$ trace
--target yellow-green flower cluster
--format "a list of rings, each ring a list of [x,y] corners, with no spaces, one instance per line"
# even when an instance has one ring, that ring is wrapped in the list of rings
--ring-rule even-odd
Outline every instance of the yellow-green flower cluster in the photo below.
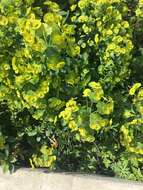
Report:
[[[134,94],[133,104],[136,109],[137,112],[141,115],[143,115],[143,88],[142,88],[140,83],[137,83],[133,85],[133,86],[130,90],[130,95],[133,95],[133,93],[131,94],[132,91],[136,91],[138,88],[139,90],[137,91],[139,92],[135,94],[135,92],[134,92],[135,96]]]
[[[122,145],[126,147],[127,151],[131,152],[136,154],[143,155],[142,141],[142,134],[143,116],[142,118],[143,112],[143,90],[140,83],[136,83],[130,88],[129,92],[130,96],[133,96],[132,109],[134,111],[125,110],[124,117],[127,118],[131,118],[129,122],[127,122],[122,126],[120,131],[121,133],[121,141]]]
[[[143,0],[139,0],[137,8],[135,12],[137,17],[142,18],[143,16]]]
[[[53,148],[50,148],[44,145],[43,145],[40,150],[41,155],[40,156],[33,154],[31,160],[30,158],[30,163],[32,167],[32,168],[37,167],[42,167],[40,168],[44,167],[48,168],[52,168],[53,165],[56,159],[56,156],[53,155]]]
[[[80,127],[78,131],[79,131],[80,136],[82,140],[82,141],[89,142],[91,143],[95,141],[95,138],[93,134],[92,133],[88,133],[90,132],[83,127]]]
[[[45,80],[43,80],[35,91],[30,90],[26,92],[24,92],[22,93],[23,97],[23,98],[26,102],[28,104],[26,104],[29,109],[32,106],[38,109],[38,108],[42,107],[41,106],[39,102],[39,100],[44,98],[44,96],[48,93],[49,89],[49,79]],[[44,105],[44,107],[47,106],[43,104],[42,108]]]
[[[141,83],[136,83],[130,88],[129,93],[129,95],[134,95],[137,89],[141,87]]]
[[[138,145],[143,143],[142,142],[138,142],[138,137],[135,135],[138,134],[140,136],[142,132],[140,131],[142,131],[141,127],[142,129],[143,119],[141,118],[139,119],[134,119],[130,122],[129,122],[122,126],[120,130],[121,134],[121,142],[123,146],[127,149],[127,151],[137,154],[139,154],[143,155],[143,148],[142,148]],[[138,133],[134,133],[134,130],[138,130],[137,129],[139,130]],[[141,129],[138,129],[139,127]]]
[[[86,8],[91,5],[91,4],[96,6],[97,5],[111,4],[116,3],[120,3],[123,1],[121,0],[109,0],[111,1],[107,0],[80,0],[78,4],[78,5],[81,10]]]
[[[36,17],[34,13],[32,13],[30,14],[28,19],[19,18],[18,21],[18,25],[20,33],[23,37],[23,40],[24,38],[26,44],[34,50],[40,52],[44,52],[46,48],[46,44],[45,40],[41,38],[38,34],[38,31],[37,31],[42,25],[41,21],[38,19],[36,19]]]
[[[0,26],[6,26],[8,24],[8,20],[7,17],[0,15]]]
[[[60,113],[59,116],[60,118],[64,118],[63,119],[68,125],[68,126],[72,131],[77,130],[77,126],[75,121],[74,120],[73,114],[79,110],[79,109],[75,100],[74,99],[70,99],[66,104],[66,106],[65,110]]]
[[[80,126],[79,128],[77,120],[78,114],[78,112],[80,108],[77,105],[76,101],[73,99],[72,99],[70,100],[66,103],[66,106],[65,110],[60,113],[59,117],[63,119],[66,124],[68,125],[69,129],[71,129],[72,132],[76,131],[76,135],[80,134],[80,138],[81,137],[83,141],[93,142],[94,140],[94,136],[91,135],[84,127],[85,126]]]
[[[90,116],[90,128],[98,132],[99,130],[105,127],[109,124],[109,120],[107,119],[102,118],[100,114],[96,113],[92,113]]]
[[[98,82],[90,82],[88,86],[92,89],[90,89],[88,88],[84,90],[83,95],[83,97],[89,97],[90,100],[93,101],[97,102],[101,100],[101,99],[104,95],[104,94],[101,84]]]

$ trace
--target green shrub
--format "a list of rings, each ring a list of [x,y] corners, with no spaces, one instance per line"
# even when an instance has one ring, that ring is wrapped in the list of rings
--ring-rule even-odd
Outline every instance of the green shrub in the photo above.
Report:
[[[61,1],[13,0],[8,1],[0,0],[0,7],[0,123],[0,163],[5,171],[9,169],[13,171],[15,166],[47,167],[53,170],[60,170],[96,173],[122,177],[123,178],[137,180],[143,180],[143,173],[142,169],[143,165],[142,116],[143,109],[142,76],[142,44],[141,37],[143,33],[142,27],[143,23],[143,1],[134,1],[134,6],[131,1],[119,0],[79,0]]]

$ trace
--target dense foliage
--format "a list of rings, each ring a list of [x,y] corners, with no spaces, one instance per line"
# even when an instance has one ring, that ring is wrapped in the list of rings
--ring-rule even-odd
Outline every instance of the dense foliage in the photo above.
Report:
[[[58,1],[42,0],[0,0],[0,163],[5,171],[9,170],[13,171],[15,166],[45,167],[54,170],[77,171],[103,174],[136,180],[143,180],[143,88],[142,83],[143,77],[142,73],[143,69],[143,0],[62,0]]]

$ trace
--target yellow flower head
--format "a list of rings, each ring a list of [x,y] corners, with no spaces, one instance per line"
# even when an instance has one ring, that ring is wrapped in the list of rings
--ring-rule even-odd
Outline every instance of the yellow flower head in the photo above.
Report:
[[[8,24],[8,20],[5,16],[1,16],[0,14],[0,25],[2,26],[6,26]]]

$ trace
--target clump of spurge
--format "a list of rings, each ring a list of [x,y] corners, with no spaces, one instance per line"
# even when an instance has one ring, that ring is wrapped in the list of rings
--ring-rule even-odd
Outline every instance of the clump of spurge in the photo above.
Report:
[[[93,142],[98,134],[101,130],[107,130],[108,126],[112,125],[112,117],[111,117],[114,107],[114,103],[112,98],[110,97],[106,97],[104,96],[104,92],[100,83],[98,82],[91,82],[88,84],[88,88],[86,88],[83,92],[83,101],[85,101],[87,106],[83,106],[75,100],[73,99],[69,100],[66,104],[66,106],[65,110],[61,112],[59,116],[63,121],[63,125],[67,125],[71,130],[71,131],[75,133],[76,137],[78,140],[80,139],[84,141]]]

